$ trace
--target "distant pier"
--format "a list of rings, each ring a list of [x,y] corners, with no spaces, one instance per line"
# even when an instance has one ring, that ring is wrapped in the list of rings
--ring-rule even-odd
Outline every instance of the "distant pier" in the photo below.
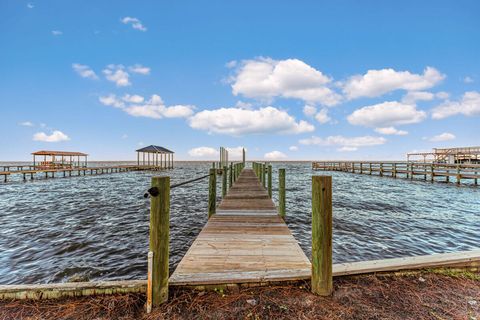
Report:
[[[480,164],[460,163],[456,164],[419,162],[375,161],[317,161],[312,163],[312,170],[334,171],[338,171],[379,176],[384,177],[415,179],[419,178],[425,181],[437,181],[450,182],[451,178],[457,184],[465,183],[465,180],[473,181],[473,185],[478,185],[478,179],[480,179]]]

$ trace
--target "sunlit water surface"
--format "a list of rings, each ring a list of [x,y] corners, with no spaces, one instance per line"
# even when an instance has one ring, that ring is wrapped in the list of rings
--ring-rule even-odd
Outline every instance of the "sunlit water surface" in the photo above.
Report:
[[[131,172],[67,178],[43,179],[24,182],[18,177],[6,184],[0,182],[0,284],[44,283],[89,280],[145,279],[146,275],[146,259],[148,248],[149,200],[143,197],[153,175],[171,175],[172,184],[206,174],[211,163],[178,162],[175,169],[163,172]],[[387,178],[337,172],[329,172],[333,177],[334,236],[333,242],[334,262],[346,262],[468,250],[480,247],[480,191],[478,187]],[[170,266],[172,271],[207,221],[208,179],[173,189],[171,196]],[[310,163],[273,163],[274,200],[277,204],[278,167],[287,168],[287,223],[306,254],[310,256],[311,202],[311,175],[325,172],[312,172]],[[105,165],[114,163],[99,163]]]

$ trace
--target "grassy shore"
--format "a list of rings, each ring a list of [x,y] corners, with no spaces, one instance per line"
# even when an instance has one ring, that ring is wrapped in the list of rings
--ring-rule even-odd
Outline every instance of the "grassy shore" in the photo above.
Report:
[[[172,290],[168,302],[147,315],[144,311],[145,296],[141,294],[90,297],[56,300],[32,301],[0,301],[0,319],[232,319],[437,319],[480,319],[480,273],[462,272],[455,272],[444,270],[418,273],[395,275],[374,275],[336,278],[334,282],[335,291],[332,297],[319,297],[310,293],[308,283],[296,285],[247,288],[226,292],[220,291],[202,292],[190,290]]]

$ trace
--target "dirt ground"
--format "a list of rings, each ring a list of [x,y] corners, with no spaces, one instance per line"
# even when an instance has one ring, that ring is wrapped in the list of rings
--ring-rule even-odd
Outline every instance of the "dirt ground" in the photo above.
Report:
[[[138,294],[88,297],[58,300],[30,301],[0,301],[0,319],[172,319],[436,319],[457,319],[480,320],[480,273],[457,273],[443,271],[401,275],[377,275],[336,278],[334,282],[334,294],[330,297],[319,297],[310,293],[308,283],[295,285],[248,288],[225,292],[220,291],[202,292],[187,290],[171,290],[169,302],[155,309],[148,316],[144,311],[145,296]]]

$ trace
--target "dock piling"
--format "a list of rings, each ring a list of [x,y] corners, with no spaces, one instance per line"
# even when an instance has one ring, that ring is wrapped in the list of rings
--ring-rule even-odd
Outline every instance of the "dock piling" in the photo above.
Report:
[[[209,182],[209,194],[208,213],[208,218],[215,214],[216,210],[216,169],[212,168],[209,172],[210,173]]]
[[[311,288],[313,293],[323,296],[328,296],[332,294],[333,288],[332,263],[332,176],[313,176],[312,179],[312,267]]]
[[[268,188],[268,193],[270,198],[272,198],[272,165],[268,165],[268,184],[267,182]]]
[[[223,167],[222,178],[222,197],[225,197],[227,193],[227,181],[228,167],[226,166]]]
[[[283,218],[285,217],[286,213],[286,200],[285,179],[285,170],[286,169],[283,168],[279,169],[279,215]]]
[[[152,305],[157,306],[167,301],[168,297],[169,260],[169,228],[170,206],[170,177],[152,177],[152,186],[151,199],[150,222],[149,247],[149,251],[153,252],[152,279]]]

